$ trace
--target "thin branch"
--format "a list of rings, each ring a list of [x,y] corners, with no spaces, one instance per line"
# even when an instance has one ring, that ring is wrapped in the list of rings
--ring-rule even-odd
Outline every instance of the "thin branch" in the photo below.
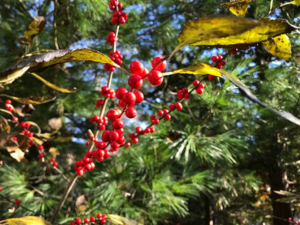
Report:
[[[57,26],[56,22],[57,10],[58,6],[59,8],[58,0],[54,0],[53,2],[54,2],[53,20],[53,31],[54,39],[54,43],[56,50],[59,50],[59,48],[57,36]]]
[[[281,3],[273,9],[268,12],[264,17],[265,18],[266,18],[271,15],[271,14],[275,12],[275,10],[283,7],[289,5],[291,5],[291,2],[286,2],[288,3]]]

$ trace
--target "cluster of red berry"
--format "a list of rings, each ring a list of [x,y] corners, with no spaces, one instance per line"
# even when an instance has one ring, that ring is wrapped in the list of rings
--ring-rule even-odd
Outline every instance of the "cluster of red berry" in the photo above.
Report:
[[[9,110],[7,111],[12,112],[13,110],[13,106],[10,104],[12,103],[10,99],[7,99],[6,102],[5,106],[6,110]]]
[[[123,7],[122,3],[117,1],[118,0],[110,0],[109,7],[112,11],[116,11],[112,13],[111,23],[114,24],[125,24],[128,18],[127,13],[122,11],[120,11]]]
[[[88,224],[88,223],[99,224],[105,224],[107,221],[107,216],[104,214],[98,213],[96,217],[92,216],[89,218],[85,218],[82,220],[81,218],[77,218],[69,224],[71,225]]]
[[[287,220],[289,223],[294,224],[300,224],[300,220],[298,221],[293,221],[293,220],[290,216]]]
[[[114,43],[118,42],[118,38],[117,38],[115,33],[114,32],[110,32],[108,36],[107,35],[106,40],[112,47],[114,44]]]
[[[55,158],[52,157],[50,160],[53,167],[57,167],[58,166],[58,162],[56,162]]]

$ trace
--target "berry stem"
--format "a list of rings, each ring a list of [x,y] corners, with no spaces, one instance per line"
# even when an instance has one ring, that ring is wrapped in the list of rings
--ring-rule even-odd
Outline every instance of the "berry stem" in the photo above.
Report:
[[[25,209],[25,210],[30,212],[34,214],[36,214],[36,212],[30,209],[29,209],[26,207],[20,204],[20,205],[17,206],[24,209]],[[2,195],[0,195],[0,197],[13,204],[15,204],[15,202],[10,200],[11,199],[9,199]],[[43,215],[44,217],[46,216],[44,215]]]

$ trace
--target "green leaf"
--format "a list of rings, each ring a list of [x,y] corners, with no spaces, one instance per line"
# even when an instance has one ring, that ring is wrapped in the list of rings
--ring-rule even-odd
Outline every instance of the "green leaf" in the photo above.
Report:
[[[48,81],[44,79],[35,73],[29,73],[32,75],[44,83],[44,84],[53,89],[64,93],[72,93],[76,92],[77,89],[75,88],[72,89],[74,90],[70,90],[63,88],[51,83]]]
[[[45,18],[43,17],[34,17],[32,21],[28,24],[27,28],[24,33],[24,37],[20,37],[18,40],[20,44],[29,45],[33,44],[32,43],[32,39],[37,35],[44,29],[46,22]]]
[[[284,60],[289,61],[291,60],[291,44],[287,35],[283,34],[265,42],[263,42],[263,45],[269,53],[270,53],[274,56]]]
[[[222,3],[221,6],[228,8],[233,14],[237,16],[244,17],[247,11],[248,5],[249,7],[250,0],[234,0],[236,1],[225,2],[227,3]]]
[[[0,96],[3,96],[16,101],[23,104],[42,104],[50,102],[56,99],[56,97],[50,98],[51,99],[46,99],[43,97],[33,97],[21,98],[17,97],[4,94],[0,94]]]
[[[34,56],[28,59],[21,62],[17,65],[7,70],[0,72],[0,83],[8,84],[12,82],[23,75],[27,72],[31,72],[40,71],[48,67],[68,62],[79,61],[90,61],[102,63],[107,63],[119,68],[121,67],[115,63],[107,56],[97,51],[89,49],[77,49],[75,50],[58,50],[49,52],[39,55]]]
[[[25,216],[27,217],[17,218],[8,219],[1,221],[0,220],[0,224],[7,225],[52,225],[49,222],[39,217],[31,216]]]
[[[259,105],[268,109],[274,113],[290,121],[299,126],[300,126],[300,120],[296,117],[290,113],[285,111],[279,111],[274,109],[260,101],[250,90],[244,83],[235,76],[232,75],[224,71],[222,71],[222,74],[232,83],[237,87],[238,87],[240,91],[244,93],[247,97],[248,99],[255,103],[259,104]]]
[[[195,64],[195,65],[184,68],[179,69],[172,72],[169,72],[163,73],[164,76],[168,75],[179,74],[186,74],[203,75],[210,74],[216,76],[221,77],[221,73],[219,70],[204,63],[199,63],[201,64]]]

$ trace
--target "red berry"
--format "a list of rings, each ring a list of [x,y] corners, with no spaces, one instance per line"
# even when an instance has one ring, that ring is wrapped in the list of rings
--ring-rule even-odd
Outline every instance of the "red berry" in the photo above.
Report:
[[[133,143],[136,144],[140,141],[139,140],[137,137],[134,137],[132,140]]]
[[[143,82],[142,78],[138,75],[135,75],[131,76],[128,80],[128,85],[133,89],[140,89],[142,87],[143,83]]]
[[[134,133],[131,133],[127,136],[131,139],[135,137]]]
[[[170,104],[169,106],[169,110],[173,111],[174,109],[175,111],[176,107],[174,104]]]
[[[129,118],[135,118],[137,114],[137,111],[133,108],[128,108],[125,113],[125,115]]]
[[[158,110],[157,114],[159,117],[164,115],[164,114],[163,110]]]
[[[125,103],[130,105],[135,103],[136,99],[136,97],[134,93],[132,92],[126,92],[128,93],[124,94],[123,99],[122,99]]]
[[[203,93],[203,89],[201,88],[197,88],[196,90],[197,94],[202,94]]]
[[[136,133],[138,134],[142,132],[142,128],[138,127],[136,127],[135,130]]]
[[[216,78],[212,75],[208,75],[208,80],[214,80]]]
[[[119,133],[116,131],[111,131],[109,137],[110,137],[110,141],[117,141],[119,138]]]
[[[194,85],[192,86],[196,86],[200,84],[200,81],[198,80],[194,80],[192,84]]]
[[[168,113],[165,117],[166,120],[171,120],[171,115],[169,114]]]
[[[41,152],[38,156],[39,159],[43,158],[44,156]]]
[[[98,213],[97,216],[98,219],[101,219],[102,218],[102,214],[100,213]]]
[[[122,99],[124,94],[128,92],[126,89],[127,88],[121,87],[117,89],[116,92],[116,96],[118,99]]]
[[[120,108],[124,108],[126,105],[126,104],[123,100],[119,100],[118,103],[118,104]],[[130,106],[128,107],[133,107],[134,105]]]
[[[82,222],[80,218],[76,218],[76,224],[81,224]]]
[[[115,141],[114,140],[111,144],[111,148],[114,149],[118,149],[119,148],[119,144]]]
[[[166,69],[167,64],[166,60],[162,61],[160,60],[164,58],[160,56],[157,57],[156,57],[152,60],[151,64],[153,69],[154,68],[156,69],[154,70],[163,71]]]
[[[76,172],[78,176],[82,176],[84,173],[83,169],[81,168],[79,169],[77,169]]]
[[[0,185],[0,191],[2,191],[2,187]]]
[[[138,75],[143,73],[144,69],[144,65],[139,61],[133,61],[130,65],[130,70],[132,74]]]
[[[71,225],[76,225],[75,221],[71,221],[70,224]]]
[[[291,216],[290,218],[289,216],[288,221],[291,222],[292,220]]]
[[[85,218],[84,221],[84,223],[90,223],[90,219],[89,218]]]
[[[13,121],[17,123],[19,120],[19,118],[15,116],[13,117]]]
[[[222,66],[224,66],[226,64],[225,60],[222,60],[219,64]]]
[[[222,65],[219,64],[215,66],[215,68],[220,69],[222,69]]]
[[[150,128],[150,132],[153,133],[155,132],[155,129],[152,125]]]
[[[125,145],[126,148],[129,148],[131,146],[130,142],[127,142]]]
[[[16,199],[14,203],[16,204],[14,205],[20,205],[21,203],[22,202],[18,199]]]
[[[90,218],[90,222],[95,222],[96,221],[95,217],[91,216]]]
[[[55,162],[55,158],[52,157],[50,160],[51,162]]]
[[[153,123],[156,125],[158,125],[160,121],[159,120],[158,118],[157,118],[153,120]]]
[[[39,149],[40,151],[44,149],[43,145],[39,145],[38,147],[38,151]]]
[[[212,56],[211,60],[214,62],[217,62],[218,61],[218,57],[219,56],[216,55]]]
[[[5,107],[10,113],[11,111],[12,113],[13,109],[12,105],[8,104],[6,104]]]
[[[101,219],[100,223],[103,224],[104,224],[108,221],[105,219]]]
[[[7,99],[6,102],[6,104],[12,104],[11,100],[9,99]]]
[[[101,139],[105,142],[109,142],[110,140],[110,131],[109,130],[105,130],[102,134]]]
[[[124,127],[124,123],[121,119],[117,119],[113,121],[112,125],[113,129],[120,129]]]
[[[52,166],[53,164],[53,167],[57,167],[58,165],[58,163],[57,162],[53,162]]]
[[[140,103],[144,100],[144,96],[142,92],[138,91],[134,91],[134,95],[136,96],[136,102],[134,103],[138,104]]]
[[[108,111],[106,115],[108,119],[113,120],[118,119],[120,114],[120,111],[117,109],[112,109],[108,110]]]
[[[87,146],[90,144],[87,140],[85,144]]]
[[[163,81],[163,75],[161,74],[162,73],[156,70],[153,70],[149,73],[148,77],[148,81],[149,79],[150,84],[155,85],[160,85]]]
[[[178,101],[175,105],[176,109],[180,111],[184,108],[183,107],[181,103],[179,102]]]

